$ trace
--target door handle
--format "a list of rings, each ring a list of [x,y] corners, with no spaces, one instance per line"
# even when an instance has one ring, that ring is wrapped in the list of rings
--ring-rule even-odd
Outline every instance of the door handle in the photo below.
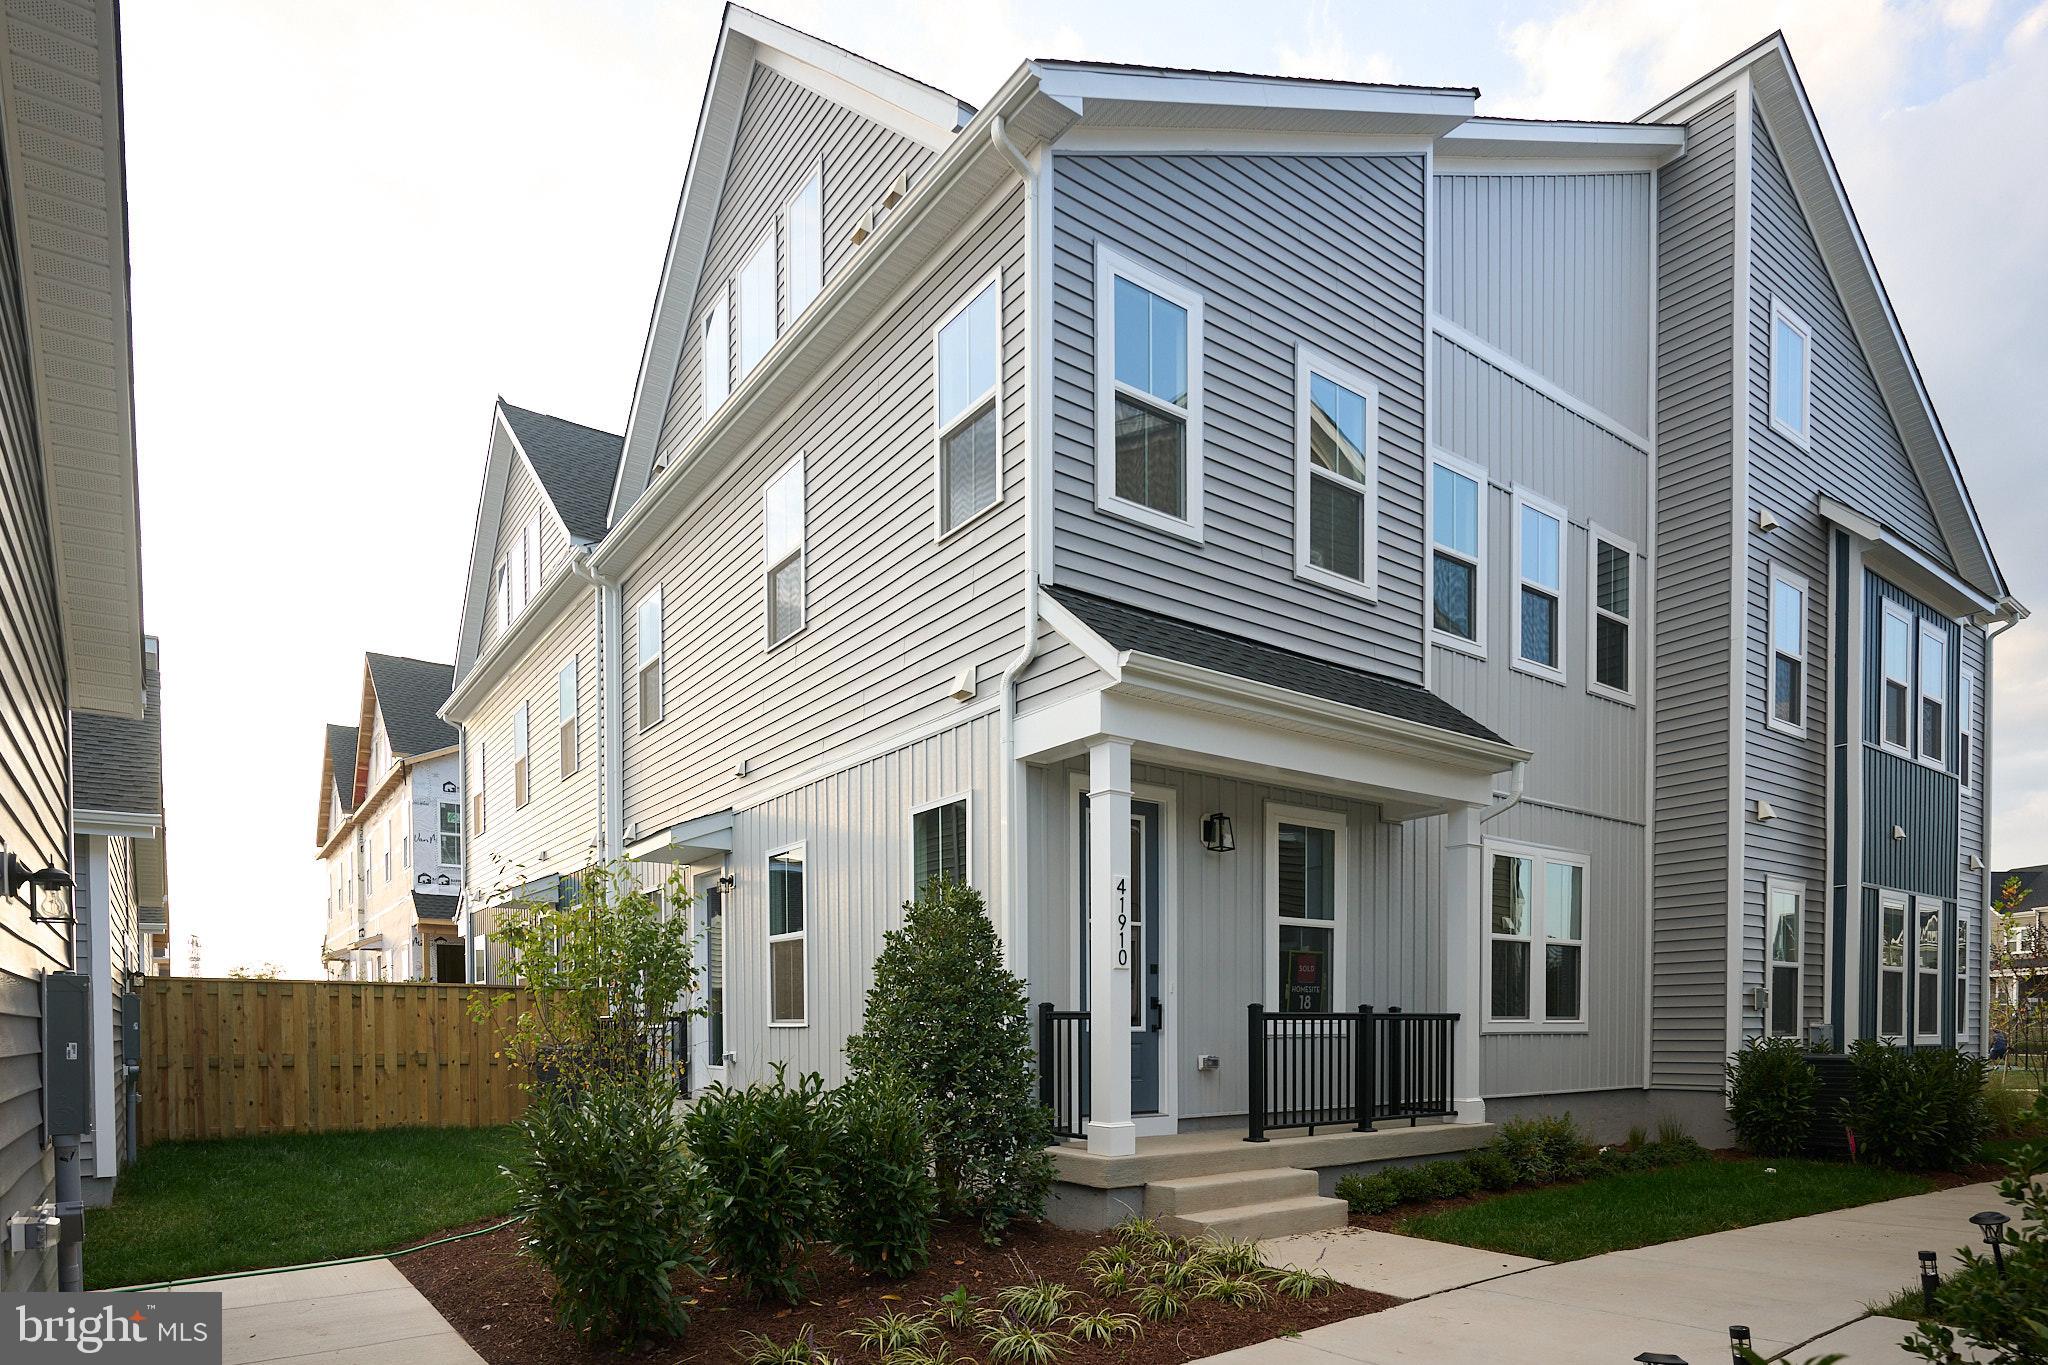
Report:
[[[1163,1010],[1159,997],[1153,996],[1148,1000],[1151,1013],[1151,1020],[1150,1031],[1157,1033],[1162,1031]]]

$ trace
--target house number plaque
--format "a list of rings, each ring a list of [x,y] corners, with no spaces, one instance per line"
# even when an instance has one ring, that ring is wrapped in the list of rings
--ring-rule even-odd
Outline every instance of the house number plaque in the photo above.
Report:
[[[1117,924],[1118,940],[1116,966],[1120,969],[1128,970],[1130,964],[1129,941],[1129,921],[1127,901],[1127,879],[1120,878],[1116,884],[1117,896]]]

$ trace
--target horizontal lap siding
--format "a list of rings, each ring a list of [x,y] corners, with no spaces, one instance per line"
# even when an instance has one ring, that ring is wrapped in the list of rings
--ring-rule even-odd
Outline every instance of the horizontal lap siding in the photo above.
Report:
[[[1655,644],[1657,742],[1653,799],[1653,917],[1651,1081],[1660,1086],[1719,1088],[1726,1037],[1726,961],[1731,679],[1728,577],[1733,567],[1733,468],[1735,172],[1733,101],[1719,103],[1688,124],[1688,151],[1659,175],[1658,513]]]
[[[1017,713],[1021,718],[1105,685],[1110,680],[1086,655],[1047,626],[1040,625],[1037,654],[1017,683]]]
[[[1053,326],[1054,580],[1257,639],[1412,679],[1420,679],[1423,278],[1423,184],[1420,158],[1271,156],[1060,156],[1054,159]],[[1096,241],[1194,286],[1205,298],[1205,544],[1198,546],[1097,511],[1094,500],[1094,266]],[[1302,342],[1367,374],[1380,387],[1379,598],[1374,604],[1298,580],[1293,569],[1295,345]]]
[[[822,162],[824,280],[831,281],[859,250],[849,235],[857,217],[875,206],[898,174],[921,172],[933,159],[932,151],[777,73],[756,67],[687,327],[684,347],[659,446],[658,462],[667,463],[702,426],[702,334],[705,315],[717,297],[727,295],[733,350],[729,359],[737,355],[737,298],[731,287],[741,265],[771,228],[778,233],[778,314],[781,331],[790,325],[786,232],[780,218],[789,197]]]
[[[947,724],[963,708],[948,695],[957,669],[974,668],[979,703],[994,703],[1004,665],[1016,652],[1023,558],[1025,370],[1022,194],[1010,189],[965,230],[959,242],[877,320],[877,329],[839,358],[807,400],[789,410],[764,440],[718,473],[701,501],[625,577],[624,659],[637,657],[635,605],[656,582],[662,584],[666,667],[664,717],[644,734],[631,681],[623,708],[625,821],[651,831],[712,808],[747,805],[749,784],[785,780],[918,726]],[[933,327],[1002,267],[1003,503],[942,543],[934,538],[935,373]],[[806,629],[771,651],[764,648],[763,490],[798,455],[806,460]]]
[[[509,560],[513,574],[518,572],[518,544],[522,532],[537,514],[540,519],[540,551],[536,574],[529,586],[529,596],[537,595],[542,583],[561,566],[568,549],[568,541],[552,510],[547,505],[543,489],[521,460],[514,459],[507,479],[497,543],[493,551],[483,627],[483,644],[486,648],[498,637],[500,583],[496,575],[497,566]]]

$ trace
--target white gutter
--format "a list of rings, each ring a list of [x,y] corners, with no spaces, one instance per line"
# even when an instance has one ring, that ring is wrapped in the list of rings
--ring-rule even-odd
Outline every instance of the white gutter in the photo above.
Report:
[[[1525,793],[1527,761],[1517,761],[1512,765],[1508,791],[1495,794],[1502,799],[1479,818],[1479,823],[1484,824],[1505,813],[1521,802]]]

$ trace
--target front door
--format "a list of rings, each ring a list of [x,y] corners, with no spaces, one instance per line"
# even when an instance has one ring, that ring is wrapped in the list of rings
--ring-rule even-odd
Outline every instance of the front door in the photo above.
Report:
[[[465,972],[465,952],[461,943],[436,942],[434,946],[434,980],[441,983],[463,983]]]
[[[1161,1109],[1160,1062],[1164,1007],[1161,975],[1162,901],[1160,894],[1161,807],[1155,802],[1134,799],[1131,804],[1132,882],[1130,933],[1133,965],[1131,1017],[1127,1022],[1132,1042],[1132,1113],[1157,1114]],[[1088,1008],[1088,885],[1089,835],[1088,802],[1084,792],[1080,801],[1080,929],[1080,990],[1083,1009]]]
[[[727,1053],[725,1003],[725,936],[724,915],[727,894],[720,884],[721,873],[713,872],[697,877],[693,901],[694,934],[693,957],[698,973],[696,1003],[704,1012],[701,1018],[691,1020],[691,1078],[695,1089],[724,1079]]]

